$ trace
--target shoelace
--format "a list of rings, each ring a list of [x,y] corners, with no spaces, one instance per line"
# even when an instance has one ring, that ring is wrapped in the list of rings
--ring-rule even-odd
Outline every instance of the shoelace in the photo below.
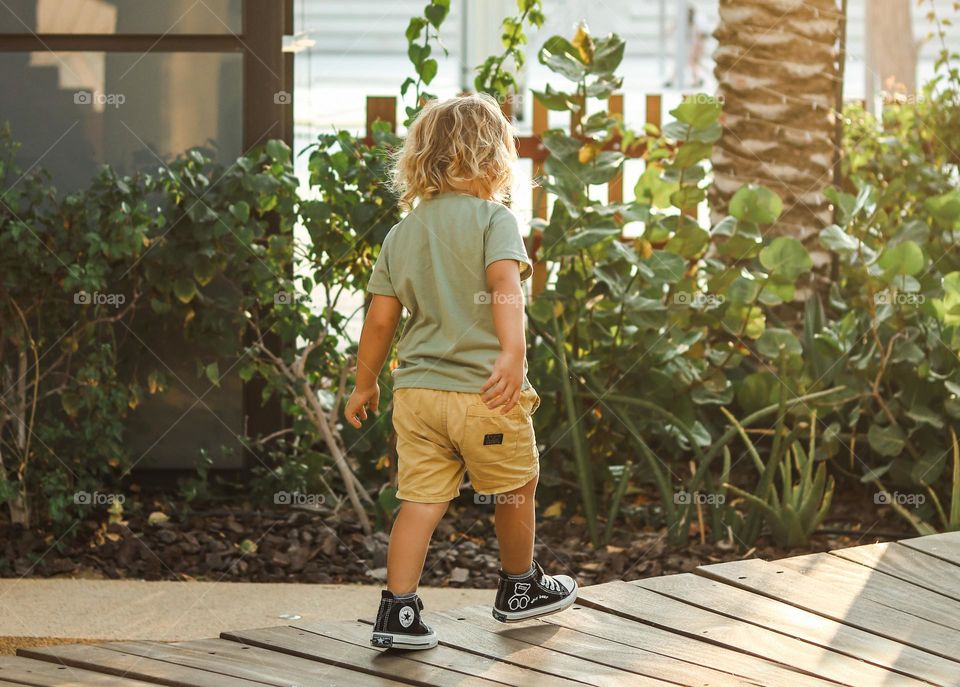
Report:
[[[567,591],[565,587],[554,578],[552,576],[544,574],[541,578],[540,583],[550,591],[554,593],[563,593]]]

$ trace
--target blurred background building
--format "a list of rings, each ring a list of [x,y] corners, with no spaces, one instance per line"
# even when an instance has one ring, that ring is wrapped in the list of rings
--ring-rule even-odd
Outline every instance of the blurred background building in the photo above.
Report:
[[[0,123],[9,122],[14,140],[20,143],[19,160],[22,170],[46,169],[61,193],[85,187],[100,164],[109,164],[122,175],[137,170],[153,170],[196,145],[209,149],[220,162],[228,164],[254,145],[274,137],[292,141],[290,97],[291,58],[282,52],[283,35],[292,33],[290,5],[270,0],[3,0],[0,4]],[[220,467],[239,467],[244,456],[236,437],[278,426],[280,413],[260,407],[258,389],[243,385],[234,374],[217,387],[197,378],[196,349],[179,340],[147,341],[148,347],[176,381],[167,394],[148,399],[134,414],[130,435],[144,467],[188,467],[195,464],[198,446],[215,456]],[[225,445],[238,450],[220,452]]]

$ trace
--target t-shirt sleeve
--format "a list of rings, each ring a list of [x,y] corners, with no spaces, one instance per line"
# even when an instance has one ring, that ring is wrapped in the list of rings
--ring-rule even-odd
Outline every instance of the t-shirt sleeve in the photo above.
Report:
[[[391,282],[388,264],[389,240],[389,234],[383,242],[382,246],[367,286],[367,291],[374,294],[396,297],[396,293]]]
[[[521,269],[521,281],[528,278],[532,275],[533,265],[527,254],[516,217],[507,207],[500,206],[493,213],[485,235],[484,248],[484,268],[488,267],[493,262],[506,259],[519,261]]]

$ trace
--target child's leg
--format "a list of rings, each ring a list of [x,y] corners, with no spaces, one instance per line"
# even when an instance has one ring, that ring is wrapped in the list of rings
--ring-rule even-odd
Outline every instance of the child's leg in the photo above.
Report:
[[[449,502],[437,503],[420,503],[404,500],[392,529],[388,548],[387,575],[387,589],[397,595],[415,592],[418,586],[430,540],[434,531],[447,509]]]
[[[529,571],[532,565],[535,530],[535,495],[538,479],[536,475],[530,482],[515,490],[498,495],[495,514],[495,527],[500,550],[501,567],[504,572],[510,575],[520,575]]]
[[[528,483],[516,490],[499,495],[496,510],[496,529],[501,555],[501,566],[497,594],[493,609],[493,617],[502,622],[516,622],[561,611],[572,605],[576,599],[578,586],[574,579],[566,575],[548,575],[533,558],[535,527],[534,497],[538,479],[534,476]]]

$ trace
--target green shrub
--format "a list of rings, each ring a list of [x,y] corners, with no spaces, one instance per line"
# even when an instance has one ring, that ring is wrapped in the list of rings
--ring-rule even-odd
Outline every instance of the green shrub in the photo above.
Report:
[[[659,506],[673,542],[684,542],[701,502],[676,498],[703,490],[730,495],[718,481],[715,460],[738,435],[726,414],[753,420],[758,412],[773,421],[765,440],[745,445],[746,452],[766,452],[755,473],[738,458],[732,462],[732,493],[742,495],[759,487],[745,526],[738,510],[712,502],[713,537],[735,536],[747,547],[758,537],[761,514],[782,541],[800,545],[823,515],[819,504],[828,504],[826,468],[813,470],[813,461],[831,461],[831,470],[871,481],[886,473],[931,495],[929,507],[943,513],[935,486],[950,457],[950,427],[957,419],[957,366],[960,274],[953,271],[960,196],[937,174],[956,172],[943,147],[935,147],[911,181],[894,183],[893,161],[907,158],[886,151],[888,132],[872,132],[883,155],[848,161],[857,193],[832,192],[840,223],[822,231],[820,241],[837,263],[829,291],[821,294],[810,274],[813,262],[801,242],[789,236],[765,237],[765,230],[782,213],[781,199],[764,187],[745,186],[732,199],[729,216],[707,230],[688,215],[705,197],[712,143],[720,136],[719,103],[704,94],[686,98],[662,131],[633,132],[603,109],[603,99],[621,83],[616,73],[624,46],[615,35],[594,39],[581,26],[572,42],[552,36],[540,52],[540,61],[572,85],[567,89],[550,86],[536,96],[550,108],[573,113],[574,135],[551,129],[543,138],[550,152],[541,186],[557,196],[549,220],[533,222],[543,232],[537,258],[547,263],[546,287],[529,308],[533,336],[531,378],[547,399],[538,415],[538,436],[548,445],[543,460],[554,462],[557,488],[570,480],[579,485],[580,504],[595,545],[608,536],[625,492],[624,474],[654,482],[662,500]],[[646,165],[631,202],[603,203],[589,189],[622,174],[625,149],[640,149]],[[790,460],[817,480],[773,499],[765,481],[787,473]],[[782,527],[794,496],[817,507],[801,522]],[[822,437],[817,455],[802,457],[794,448],[800,430]],[[954,107],[953,101],[930,98],[921,108]],[[625,233],[635,221],[643,224],[636,239]],[[600,512],[609,513],[604,537],[599,527]],[[883,181],[882,191],[871,186],[870,178]],[[606,145],[619,137],[620,151]]]
[[[14,523],[51,520],[59,527],[91,506],[76,494],[115,491],[139,456],[130,455],[124,436],[125,421],[147,396],[165,391],[168,370],[144,342],[171,333],[203,344],[199,349],[214,357],[238,352],[244,327],[241,295],[262,267],[260,256],[268,249],[267,213],[292,214],[288,201],[296,187],[288,162],[277,160],[278,144],[273,142],[224,169],[197,149],[156,171],[123,177],[104,166],[87,189],[59,197],[42,171],[22,175],[13,162],[15,149],[6,130],[0,141],[0,176],[6,189],[0,201],[0,495]],[[216,381],[215,364],[204,366],[207,376]]]

